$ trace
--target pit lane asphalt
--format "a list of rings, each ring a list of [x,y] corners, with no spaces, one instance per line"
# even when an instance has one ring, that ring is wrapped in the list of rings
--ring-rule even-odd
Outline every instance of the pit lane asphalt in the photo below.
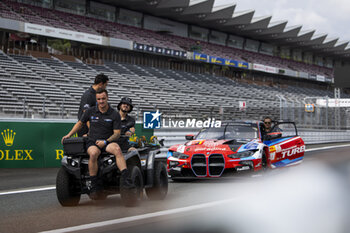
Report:
[[[56,194],[54,189],[43,191],[22,193],[6,195],[0,195],[0,232],[35,232],[59,229],[85,224],[141,215],[160,211],[169,210],[198,205],[215,201],[220,200],[222,193],[218,193],[217,190],[225,189],[229,183],[232,186],[237,186],[241,184],[246,184],[252,181],[252,177],[243,175],[227,179],[199,180],[192,182],[175,183],[170,180],[169,187],[169,193],[165,201],[150,201],[145,197],[140,206],[133,208],[129,208],[123,207],[119,195],[109,196],[107,200],[98,202],[92,201],[85,195],[82,195],[80,203],[77,207],[61,207],[56,198]],[[58,168],[42,168],[40,169],[0,169],[0,193],[10,190],[16,190],[25,188],[42,187],[53,187]],[[311,163],[316,160],[323,161],[327,164],[341,170],[346,165],[350,163],[349,147],[341,147],[337,149],[329,149],[317,151],[306,152],[304,159],[304,163]],[[323,144],[319,145],[307,146],[307,149],[330,146],[334,146],[334,144],[328,145]],[[111,228],[107,228],[98,232],[111,232],[119,228],[114,226]],[[152,226],[152,221],[145,221],[150,226]],[[96,228],[91,230],[91,232],[97,232]]]

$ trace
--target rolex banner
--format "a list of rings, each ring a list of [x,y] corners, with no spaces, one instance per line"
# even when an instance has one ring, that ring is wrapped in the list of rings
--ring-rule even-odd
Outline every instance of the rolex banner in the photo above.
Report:
[[[61,138],[70,131],[74,124],[70,122],[18,122],[0,121],[0,130],[1,134],[0,141],[0,168],[27,168],[50,167],[60,167],[60,162],[63,156],[63,148],[61,144]],[[153,134],[153,130],[148,130],[142,129],[142,125],[138,124],[136,126],[136,135],[145,135],[148,140]]]

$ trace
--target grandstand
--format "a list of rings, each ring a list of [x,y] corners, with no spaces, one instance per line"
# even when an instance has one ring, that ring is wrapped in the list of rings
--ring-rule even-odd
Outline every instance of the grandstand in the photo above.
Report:
[[[0,113],[2,117],[76,118],[81,94],[91,85],[96,74],[104,73],[112,79],[108,87],[111,102],[114,107],[124,95],[131,97],[135,104],[134,114],[139,118],[142,111],[159,109],[164,115],[168,114],[189,115],[196,118],[216,117],[220,119],[234,118],[255,119],[268,114],[276,118],[291,118],[302,123],[308,117],[303,110],[306,99],[313,97],[334,97],[332,82],[334,64],[346,60],[348,55],[344,52],[331,61],[326,55],[320,63],[318,51],[315,50],[312,60],[305,51],[305,59],[286,57],[271,50],[261,51],[246,47],[230,46],[230,37],[246,40],[245,44],[252,40],[241,36],[227,34],[225,41],[213,31],[204,40],[202,31],[210,31],[189,16],[187,22],[180,21],[179,16],[173,15],[171,21],[182,29],[189,25],[188,35],[182,35],[183,31],[150,30],[146,25],[149,16],[149,25],[159,10],[153,7],[150,1],[124,1],[119,5],[113,1],[78,1],[59,0],[55,1],[27,0],[18,1],[6,0],[0,2],[1,49],[0,54]],[[81,37],[86,36],[87,41],[59,35],[55,38],[70,40],[70,49],[59,51],[49,45],[50,38],[56,37],[45,32],[36,33],[30,30],[31,25],[51,31],[55,28],[79,33]],[[246,68],[238,67],[219,66],[210,62],[212,57],[227,60],[231,59],[241,64],[247,64]],[[285,51],[285,47],[274,41],[265,46],[267,37],[261,43],[257,37],[251,44],[260,43],[260,48],[278,48]],[[120,12],[113,15],[94,14],[93,6],[100,7],[106,11]],[[164,7],[174,1],[163,0],[153,2]],[[208,58],[204,63],[196,60],[195,54]],[[245,101],[247,108],[240,112],[239,101]],[[285,106],[289,113],[284,116],[281,112]],[[342,111],[342,119],[346,120],[347,111]],[[318,116],[319,121],[324,122],[326,117]],[[329,112],[329,119],[334,119],[334,113]],[[343,97],[349,97],[344,92]],[[126,17],[130,12],[130,19]],[[339,48],[335,46],[334,52]],[[115,38],[117,43],[112,43]]]

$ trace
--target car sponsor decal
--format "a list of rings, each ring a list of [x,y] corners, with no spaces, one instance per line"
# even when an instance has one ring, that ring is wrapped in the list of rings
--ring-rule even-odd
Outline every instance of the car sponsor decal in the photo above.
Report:
[[[191,145],[201,145],[206,141],[204,140],[194,140],[189,142],[186,144],[190,146]]]
[[[265,144],[269,146],[277,144],[283,142],[288,142],[286,141],[293,138],[294,139],[293,137],[286,137],[288,138],[277,139],[279,140],[268,141],[264,141]]]
[[[300,157],[292,160],[286,159],[283,160],[272,164],[274,168],[275,167],[277,168],[281,167],[288,166],[298,163],[302,161],[303,157]]]
[[[248,150],[254,150],[258,149],[258,146],[259,144],[255,142],[250,142],[246,144],[241,146],[238,150],[237,152],[240,152]]]
[[[212,147],[208,148],[204,147],[205,148],[201,147],[200,148],[196,148],[195,147],[194,152],[203,151],[213,151],[217,150],[221,151],[225,151],[228,149],[221,147]]]
[[[304,152],[305,150],[305,145],[298,147],[290,148],[283,150],[282,151],[282,158],[283,158],[287,157],[292,156],[298,153],[298,154]]]
[[[183,145],[179,145],[177,149],[177,152],[182,153],[184,153],[186,147]]]
[[[253,156],[248,156],[250,157],[238,158],[228,160],[228,162],[231,162],[244,161],[254,160],[257,159],[257,158]]]
[[[250,167],[248,166],[242,166],[244,167],[239,167],[235,169],[238,171],[250,170]]]

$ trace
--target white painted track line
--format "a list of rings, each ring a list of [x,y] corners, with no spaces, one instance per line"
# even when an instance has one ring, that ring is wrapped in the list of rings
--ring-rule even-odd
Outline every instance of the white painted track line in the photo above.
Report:
[[[77,226],[58,229],[48,231],[40,232],[43,233],[61,233],[78,231],[89,230],[94,229],[92,228],[105,227],[111,225],[119,224],[142,220],[156,217],[160,217],[168,215],[176,214],[185,212],[207,208],[231,202],[236,200],[238,199],[225,199],[227,200],[216,201],[184,207],[173,209],[161,211],[157,212],[134,216],[110,220],[99,222],[87,224]]]
[[[322,150],[331,149],[337,148],[348,147],[350,146],[350,144],[346,144],[344,145],[328,146],[324,147],[320,147],[316,148],[306,149],[305,152],[309,152]]]
[[[0,196],[3,195],[18,194],[31,192],[44,191],[48,190],[52,190],[56,189],[55,185],[51,185],[51,186],[38,187],[32,188],[20,189],[14,190],[2,191],[0,192]]]

